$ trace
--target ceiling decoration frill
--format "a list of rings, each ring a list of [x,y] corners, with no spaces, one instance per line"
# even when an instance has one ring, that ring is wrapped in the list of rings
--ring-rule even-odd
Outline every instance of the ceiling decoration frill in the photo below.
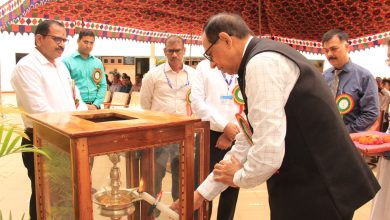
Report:
[[[134,0],[130,1],[122,0],[83,0],[73,1],[59,0],[55,1],[51,0],[9,0],[4,4],[0,6],[0,26],[3,31],[11,32],[30,33],[34,32],[38,23],[45,19],[54,19],[64,22],[69,35],[74,35],[82,28],[92,29],[99,37],[126,39],[148,42],[162,42],[172,33],[181,35],[185,39],[186,43],[201,44],[200,36],[204,22],[211,16],[220,12],[228,12],[239,13],[245,20],[256,35],[285,43],[298,50],[314,53],[322,53],[321,37],[328,29],[339,28],[346,30],[350,36],[351,50],[360,50],[383,44],[384,40],[390,37],[390,0],[321,0],[317,1],[299,0],[265,0],[257,1],[217,0],[213,1],[207,0]]]

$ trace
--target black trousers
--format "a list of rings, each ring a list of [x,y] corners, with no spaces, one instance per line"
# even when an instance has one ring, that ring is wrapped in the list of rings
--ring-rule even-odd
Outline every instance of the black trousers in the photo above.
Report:
[[[218,209],[217,216],[217,220],[233,220],[238,196],[239,192],[239,188],[228,187],[227,189],[220,194]],[[224,156],[230,149],[224,150],[215,147],[218,139],[222,134],[221,132],[210,131],[210,172],[212,172],[215,164],[222,160]],[[212,200],[209,204],[209,220],[212,213]]]
[[[30,218],[32,220],[36,220],[37,218],[36,203],[35,182],[34,160],[34,154],[29,152],[25,152],[27,153],[22,153],[23,162],[25,167],[26,167],[28,172],[28,176],[31,182],[31,189],[32,193],[31,193],[29,210]],[[24,138],[23,137],[21,145],[29,144],[33,145],[33,130],[30,128],[26,128],[25,131],[30,140],[28,140]]]

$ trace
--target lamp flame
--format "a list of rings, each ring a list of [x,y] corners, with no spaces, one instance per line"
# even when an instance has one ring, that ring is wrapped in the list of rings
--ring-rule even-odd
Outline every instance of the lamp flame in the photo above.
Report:
[[[144,191],[143,187],[144,183],[142,177],[139,183],[138,193],[139,192],[143,192]]]

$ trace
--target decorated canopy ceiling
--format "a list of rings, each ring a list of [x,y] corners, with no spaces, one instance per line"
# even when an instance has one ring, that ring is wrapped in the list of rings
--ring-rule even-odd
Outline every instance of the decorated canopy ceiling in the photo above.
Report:
[[[192,43],[200,44],[199,37],[204,23],[210,16],[220,12],[232,12],[241,14],[255,34],[272,38],[289,44],[300,50],[319,52],[321,37],[326,31],[332,28],[342,28],[348,32],[355,49],[361,49],[380,44],[383,39],[389,37],[390,25],[390,0],[320,0],[316,1],[300,0],[251,0],[247,1],[229,0],[131,0],[81,0],[75,1],[59,0],[55,1],[51,0],[10,0],[1,7],[0,24],[4,28],[8,23],[7,31],[32,32],[40,18],[52,18],[66,22],[69,34],[75,34],[79,28],[87,28],[94,29],[99,36],[105,37],[124,38],[145,41],[161,41],[170,33],[182,34],[187,39],[193,38]],[[31,6],[34,6],[29,13],[25,14]],[[7,13],[7,6],[12,13]],[[20,15],[20,19],[12,20]]]

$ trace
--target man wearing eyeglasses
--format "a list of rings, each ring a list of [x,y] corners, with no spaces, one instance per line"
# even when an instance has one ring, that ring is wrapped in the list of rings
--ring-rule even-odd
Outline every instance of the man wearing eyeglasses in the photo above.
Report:
[[[52,20],[45,20],[38,25],[35,34],[35,42],[36,48],[28,55],[20,60],[13,71],[11,78],[11,83],[15,91],[18,107],[25,112],[30,114],[35,113],[58,112],[65,112],[79,110],[86,110],[87,106],[81,101],[77,103],[81,98],[77,88],[74,84],[66,67],[58,58],[62,55],[67,41],[66,31],[62,23]],[[31,181],[31,188],[32,192],[30,200],[30,207],[29,209],[30,219],[37,220],[35,185],[34,160],[34,153],[22,153],[23,162],[28,171],[28,175]],[[28,144],[33,145],[33,137],[32,122],[22,115],[22,117],[25,127],[25,132],[28,136],[30,140],[22,138],[22,145]]]
[[[166,39],[165,44],[164,53],[166,57],[166,62],[150,70],[144,77],[142,81],[142,85],[140,91],[140,104],[143,109],[168,113],[174,113],[184,115],[191,115],[192,113],[190,103],[188,102],[187,95],[191,87],[191,81],[196,70],[184,64],[183,59],[185,52],[184,40],[180,37],[173,34]],[[165,175],[167,162],[169,156],[171,165],[172,177],[172,198],[176,201],[179,197],[179,144],[174,144],[169,147],[159,148],[155,149],[156,166],[155,181],[155,189],[156,195],[161,189],[161,182]]]
[[[229,186],[244,188],[251,188],[267,181],[271,220],[287,220],[296,219],[309,220],[316,219],[351,220],[355,210],[370,200],[380,188],[374,176],[357,151],[342,121],[330,91],[325,81],[313,65],[298,52],[287,45],[271,40],[255,38],[241,17],[234,14],[222,13],[211,17],[204,26],[202,38],[207,57],[211,62],[211,67],[217,67],[223,72],[231,74],[238,73],[238,81],[244,101],[248,127],[236,136],[235,144],[222,161],[217,164],[212,172],[194,193],[194,207],[199,208],[205,199],[210,201]],[[177,202],[172,207],[177,208]]]
[[[81,96],[83,100],[87,105],[89,110],[94,110],[99,109],[104,100],[105,95],[107,88],[107,84],[103,65],[100,59],[97,58],[92,55],[91,54],[95,41],[95,35],[93,31],[86,29],[80,30],[79,36],[77,41],[78,45],[78,50],[68,57],[64,58],[63,62],[64,62],[68,69],[71,74],[71,78],[75,80],[76,84],[80,90]]]

